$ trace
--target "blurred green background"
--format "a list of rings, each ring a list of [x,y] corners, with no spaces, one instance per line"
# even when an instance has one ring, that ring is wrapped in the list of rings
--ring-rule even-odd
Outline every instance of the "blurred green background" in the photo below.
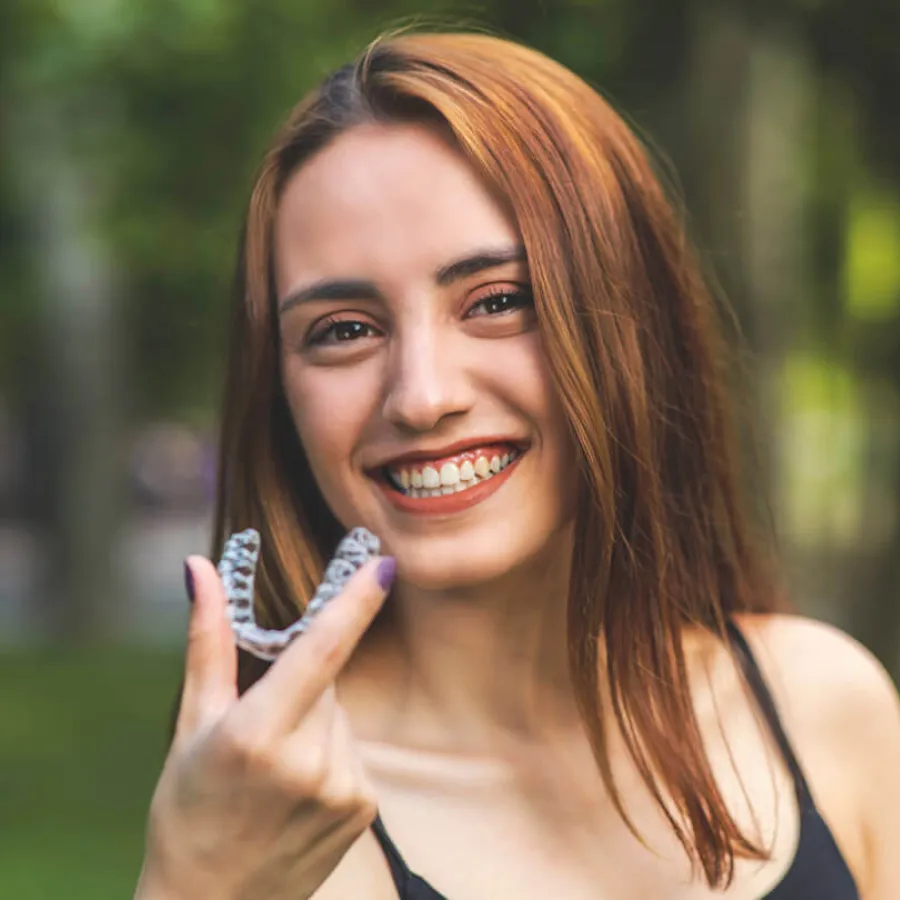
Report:
[[[488,26],[545,50],[600,87],[672,163],[705,259],[735,309],[747,344],[764,475],[793,597],[800,609],[843,626],[870,647],[896,675],[900,662],[900,123],[895,99],[900,77],[900,6],[893,0],[757,0],[742,2],[691,0],[510,0],[473,4],[306,0],[1,0],[0,5],[0,799],[0,899],[129,897],[139,868],[145,811],[163,755],[168,717],[178,678],[185,617],[181,559],[207,548],[216,410],[224,355],[225,313],[242,208],[263,149],[291,105],[323,74],[348,59],[383,28],[416,20]]]

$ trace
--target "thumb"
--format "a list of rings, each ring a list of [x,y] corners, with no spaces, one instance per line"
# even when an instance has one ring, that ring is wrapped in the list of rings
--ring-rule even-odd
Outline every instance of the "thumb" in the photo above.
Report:
[[[215,568],[210,561],[200,556],[191,556],[185,562],[186,587],[193,600],[188,628],[183,696],[175,734],[196,730],[211,719],[218,718],[237,698],[237,651],[226,611],[227,601],[223,584]]]

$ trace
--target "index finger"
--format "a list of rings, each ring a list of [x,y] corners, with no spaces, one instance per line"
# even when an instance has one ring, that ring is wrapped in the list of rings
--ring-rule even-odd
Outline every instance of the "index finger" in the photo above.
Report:
[[[266,723],[266,727],[285,732],[293,729],[342,670],[383,603],[393,581],[396,565],[394,557],[376,557],[365,564],[348,580],[343,590],[316,615],[310,627],[287,647],[265,676],[250,688],[240,701],[241,715],[247,716],[255,723]]]

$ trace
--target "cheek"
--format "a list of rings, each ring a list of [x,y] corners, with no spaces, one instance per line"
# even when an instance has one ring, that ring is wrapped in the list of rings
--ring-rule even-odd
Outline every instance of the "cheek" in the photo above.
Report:
[[[561,400],[553,382],[538,333],[534,332],[527,336],[527,341],[508,357],[502,353],[493,355],[492,369],[497,382],[503,384],[509,400],[537,425],[540,435],[543,453],[571,461],[574,455],[574,449],[568,437],[568,429]]]
[[[283,381],[285,394],[295,427],[315,478],[329,503],[335,499],[332,494],[337,489],[365,430],[372,403],[372,378],[350,370],[343,372],[328,371],[287,361],[283,370]]]
[[[489,357],[489,369],[483,369],[489,380],[488,393],[498,393],[506,406],[515,410],[534,426],[537,443],[530,474],[541,498],[541,507],[548,515],[556,516],[560,507],[564,517],[569,517],[574,509],[578,482],[578,451],[570,433],[562,401],[551,376],[539,335],[535,331],[523,337],[521,342],[511,342],[505,346],[499,343]]]
[[[554,507],[561,506],[565,518],[569,518],[574,511],[578,481],[577,447],[571,436],[562,401],[551,376],[546,358],[537,335],[534,335],[534,343],[529,354],[522,356],[516,369],[515,391],[519,402],[528,410],[529,415],[536,424],[540,442],[538,460],[542,475],[540,479],[545,491],[545,502]]]

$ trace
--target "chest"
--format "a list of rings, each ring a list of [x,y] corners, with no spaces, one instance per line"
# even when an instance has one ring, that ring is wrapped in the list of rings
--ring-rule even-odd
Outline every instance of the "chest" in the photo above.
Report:
[[[641,900],[659,897],[668,900],[761,900],[781,879],[793,860],[799,833],[799,816],[789,774],[769,766],[747,768],[753,754],[742,753],[743,782],[754,808],[742,803],[741,783],[716,772],[739,823],[771,853],[766,862],[738,860],[735,881],[726,893],[712,891],[700,879],[692,878],[688,860],[665,819],[634,772],[619,771],[617,780],[633,823],[643,840],[637,838],[618,814],[587,750],[583,748],[558,755],[554,762],[535,767],[522,766],[504,773],[475,769],[443,774],[396,770],[370,759],[367,767],[377,788],[383,822],[409,867],[450,900],[483,900],[511,895],[521,900],[566,896],[567,900]]]

